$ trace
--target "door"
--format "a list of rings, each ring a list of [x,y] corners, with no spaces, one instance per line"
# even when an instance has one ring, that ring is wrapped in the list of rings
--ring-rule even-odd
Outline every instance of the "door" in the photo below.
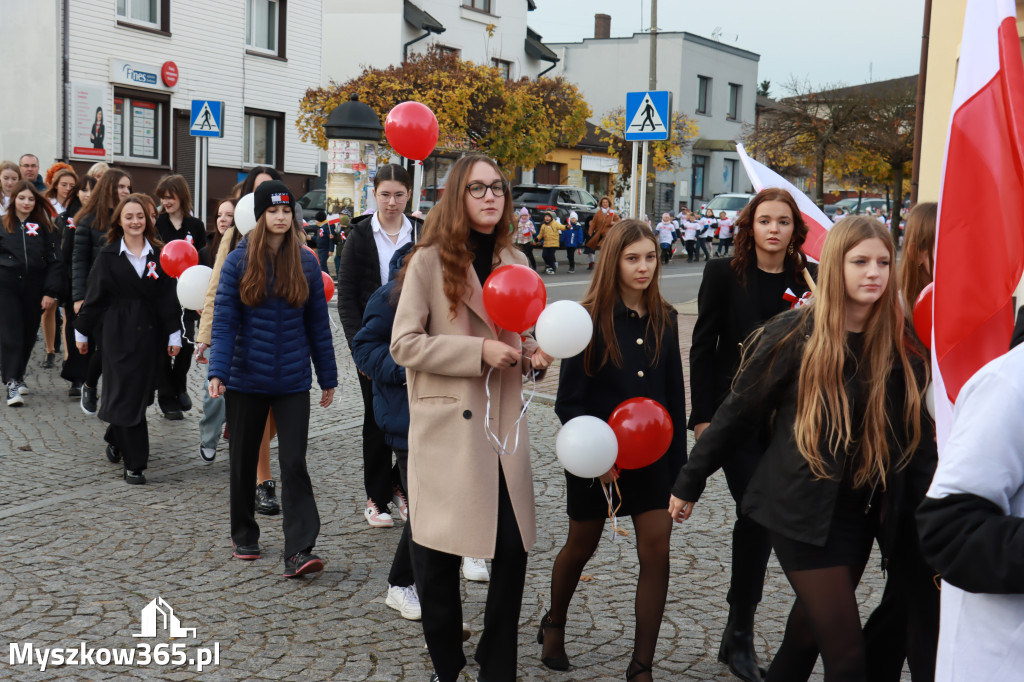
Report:
[[[195,142],[197,138],[190,136],[190,111],[177,109],[174,112],[174,126],[173,135],[174,157],[171,164],[173,172],[184,176],[194,200],[196,195],[195,178]],[[197,215],[203,215],[198,206],[195,210]]]

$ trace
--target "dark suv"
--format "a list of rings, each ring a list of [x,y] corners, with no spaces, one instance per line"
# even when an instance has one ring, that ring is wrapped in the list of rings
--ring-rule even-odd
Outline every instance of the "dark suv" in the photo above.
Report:
[[[551,211],[562,224],[566,223],[569,213],[575,211],[581,224],[587,224],[598,208],[598,202],[589,192],[573,186],[555,185],[524,184],[512,187],[512,199],[515,210],[525,206],[530,213],[531,219],[539,225],[545,212]]]

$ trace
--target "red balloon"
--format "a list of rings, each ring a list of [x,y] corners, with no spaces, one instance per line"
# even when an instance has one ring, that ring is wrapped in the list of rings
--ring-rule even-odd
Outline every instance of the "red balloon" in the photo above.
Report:
[[[546,289],[542,279],[535,271],[524,265],[512,264],[499,267],[489,275],[483,287],[483,301],[486,310],[491,319],[498,327],[521,334],[533,326],[546,306]]]
[[[196,248],[186,240],[178,239],[165,244],[160,254],[160,264],[164,272],[174,278],[178,278],[187,269],[198,264],[199,260]]]
[[[325,297],[328,304],[332,301],[335,293],[335,286],[332,278],[328,273],[321,271],[325,294]]]
[[[618,454],[616,465],[619,469],[637,469],[650,465],[662,457],[667,451],[672,441],[674,431],[671,418],[667,410],[659,403],[653,399],[640,397],[627,400],[615,408],[607,421],[616,435],[618,446]]]
[[[386,138],[393,149],[399,154],[407,158],[421,161],[427,158],[435,148],[438,138],[439,130],[438,121],[430,108],[416,101],[406,101],[397,105],[389,112],[384,125]]]
[[[913,322],[915,330],[920,340],[926,348],[930,349],[932,340],[933,312],[933,296],[934,282],[928,284],[923,288],[916,301],[913,310]]]

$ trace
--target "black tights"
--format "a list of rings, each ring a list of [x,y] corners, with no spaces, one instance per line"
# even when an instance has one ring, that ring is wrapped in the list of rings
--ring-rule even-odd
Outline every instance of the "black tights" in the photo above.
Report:
[[[652,665],[666,601],[669,578],[669,551],[671,520],[661,509],[632,516],[640,568],[636,593],[634,658],[646,665]],[[596,550],[606,523],[602,520],[570,521],[569,533],[565,544],[557,556],[552,570],[550,620],[555,624],[562,624],[566,622],[568,608],[585,566]],[[563,631],[555,628],[545,629],[544,656],[556,656],[564,652]],[[650,673],[635,677],[638,682],[651,679]]]
[[[793,588],[797,597],[788,619],[782,643],[769,668],[766,682],[782,681],[787,682],[806,680],[810,677],[820,651],[823,662],[825,682],[866,682],[865,657],[861,623],[855,592],[864,569],[862,564],[858,566],[841,566],[810,570],[786,572],[786,576]]]

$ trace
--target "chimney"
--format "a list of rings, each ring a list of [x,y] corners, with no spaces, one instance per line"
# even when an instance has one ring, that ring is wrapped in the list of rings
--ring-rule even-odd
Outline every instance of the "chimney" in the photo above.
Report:
[[[595,20],[594,37],[597,39],[605,39],[610,38],[610,29],[611,17],[607,14],[599,14],[595,14]]]

